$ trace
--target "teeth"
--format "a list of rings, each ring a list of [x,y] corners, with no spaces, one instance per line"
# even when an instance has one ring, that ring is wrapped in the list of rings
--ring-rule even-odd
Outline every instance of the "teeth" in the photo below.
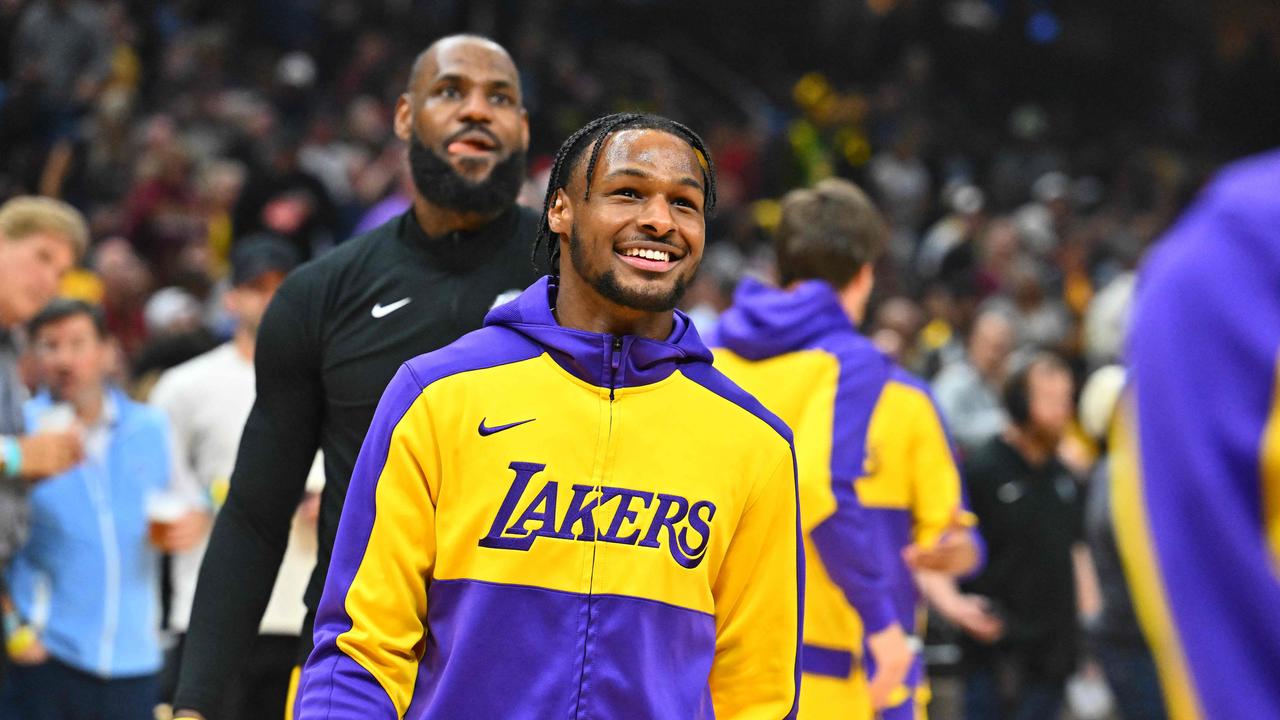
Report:
[[[622,253],[626,256],[639,257],[650,260],[666,262],[670,260],[670,252],[638,248],[632,248],[627,250]]]

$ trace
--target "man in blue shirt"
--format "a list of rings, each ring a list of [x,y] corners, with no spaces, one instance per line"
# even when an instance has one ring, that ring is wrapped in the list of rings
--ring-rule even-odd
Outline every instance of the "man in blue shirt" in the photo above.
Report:
[[[84,438],[85,461],[35,487],[30,497],[31,531],[6,575],[21,627],[21,647],[9,647],[15,666],[0,702],[0,717],[133,719],[150,716],[156,699],[156,675],[161,663],[158,635],[156,575],[157,559],[148,542],[147,499],[167,487],[169,476],[168,432],[162,412],[136,403],[106,381],[112,353],[100,310],[77,300],[54,300],[30,324],[33,347],[45,389],[24,407],[28,428],[72,427]]]

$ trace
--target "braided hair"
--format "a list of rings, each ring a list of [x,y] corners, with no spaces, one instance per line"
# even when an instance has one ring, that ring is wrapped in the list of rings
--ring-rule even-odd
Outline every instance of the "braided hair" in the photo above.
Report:
[[[549,265],[551,274],[558,275],[560,248],[557,234],[550,229],[548,215],[558,190],[567,188],[573,170],[587,147],[591,149],[585,169],[585,188],[583,200],[589,199],[591,182],[601,149],[606,138],[616,132],[627,129],[650,129],[666,132],[682,139],[694,150],[702,169],[705,192],[705,211],[708,215],[714,208],[716,200],[716,177],[710,154],[699,135],[683,124],[655,114],[626,112],[603,116],[588,123],[569,137],[559,148],[552,166],[545,199],[541,224],[533,246],[532,258],[536,267],[540,249]]]

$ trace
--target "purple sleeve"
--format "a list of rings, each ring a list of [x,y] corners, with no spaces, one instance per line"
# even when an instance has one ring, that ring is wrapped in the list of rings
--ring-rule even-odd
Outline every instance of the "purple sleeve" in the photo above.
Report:
[[[852,480],[833,489],[837,500],[836,511],[810,531],[810,536],[828,574],[858,612],[867,635],[881,631],[897,620],[885,570],[896,557],[886,537],[875,530],[877,526],[869,513],[858,501]]]
[[[834,348],[840,364],[833,419],[832,454],[830,461],[831,490],[836,504],[835,512],[810,531],[810,536],[828,574],[858,612],[868,635],[878,632],[896,621],[889,570],[898,560],[892,544],[878,531],[879,525],[872,514],[860,503],[855,487],[855,480],[864,474],[867,435],[871,417],[892,368],[868,343]]]
[[[314,648],[302,672],[296,704],[299,719],[318,718],[361,720],[376,718],[393,718],[399,715],[388,692],[370,670],[345,653],[338,643],[339,638],[354,627],[347,608],[347,596],[362,563],[375,522],[377,486],[390,452],[391,440],[395,429],[420,395],[422,388],[407,365],[401,367],[383,394],[355,465],[336,537],[332,558],[315,621]]]

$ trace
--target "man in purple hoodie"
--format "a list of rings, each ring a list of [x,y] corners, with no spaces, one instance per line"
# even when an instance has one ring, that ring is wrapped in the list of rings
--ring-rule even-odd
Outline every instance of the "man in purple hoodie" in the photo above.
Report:
[[[914,719],[927,699],[918,647],[916,572],[952,576],[974,570],[980,558],[948,440],[926,386],[881,353],[858,331],[874,281],[873,264],[881,252],[887,231],[879,213],[860,190],[844,180],[828,180],[786,196],[775,244],[782,288],[744,280],[718,327],[716,366],[778,414],[795,431],[807,565],[801,718],[872,717]]]
[[[315,648],[302,674],[298,717],[339,719],[568,718],[792,719],[797,701],[802,576],[794,463],[788,428],[718,371],[687,316],[673,309],[702,257],[706,214],[715,202],[714,172],[702,141],[687,127],[652,115],[618,114],[595,120],[564,142],[553,169],[539,236],[559,271],[488,314],[483,328],[402,365],[384,393],[355,465],[316,622]]]
[[[1117,537],[1138,616],[1154,653],[1171,718],[1280,718],[1280,499],[1280,151],[1273,151],[1224,168],[1150,254],[1140,272],[1127,353],[1130,380],[1112,436],[1112,505]]]

